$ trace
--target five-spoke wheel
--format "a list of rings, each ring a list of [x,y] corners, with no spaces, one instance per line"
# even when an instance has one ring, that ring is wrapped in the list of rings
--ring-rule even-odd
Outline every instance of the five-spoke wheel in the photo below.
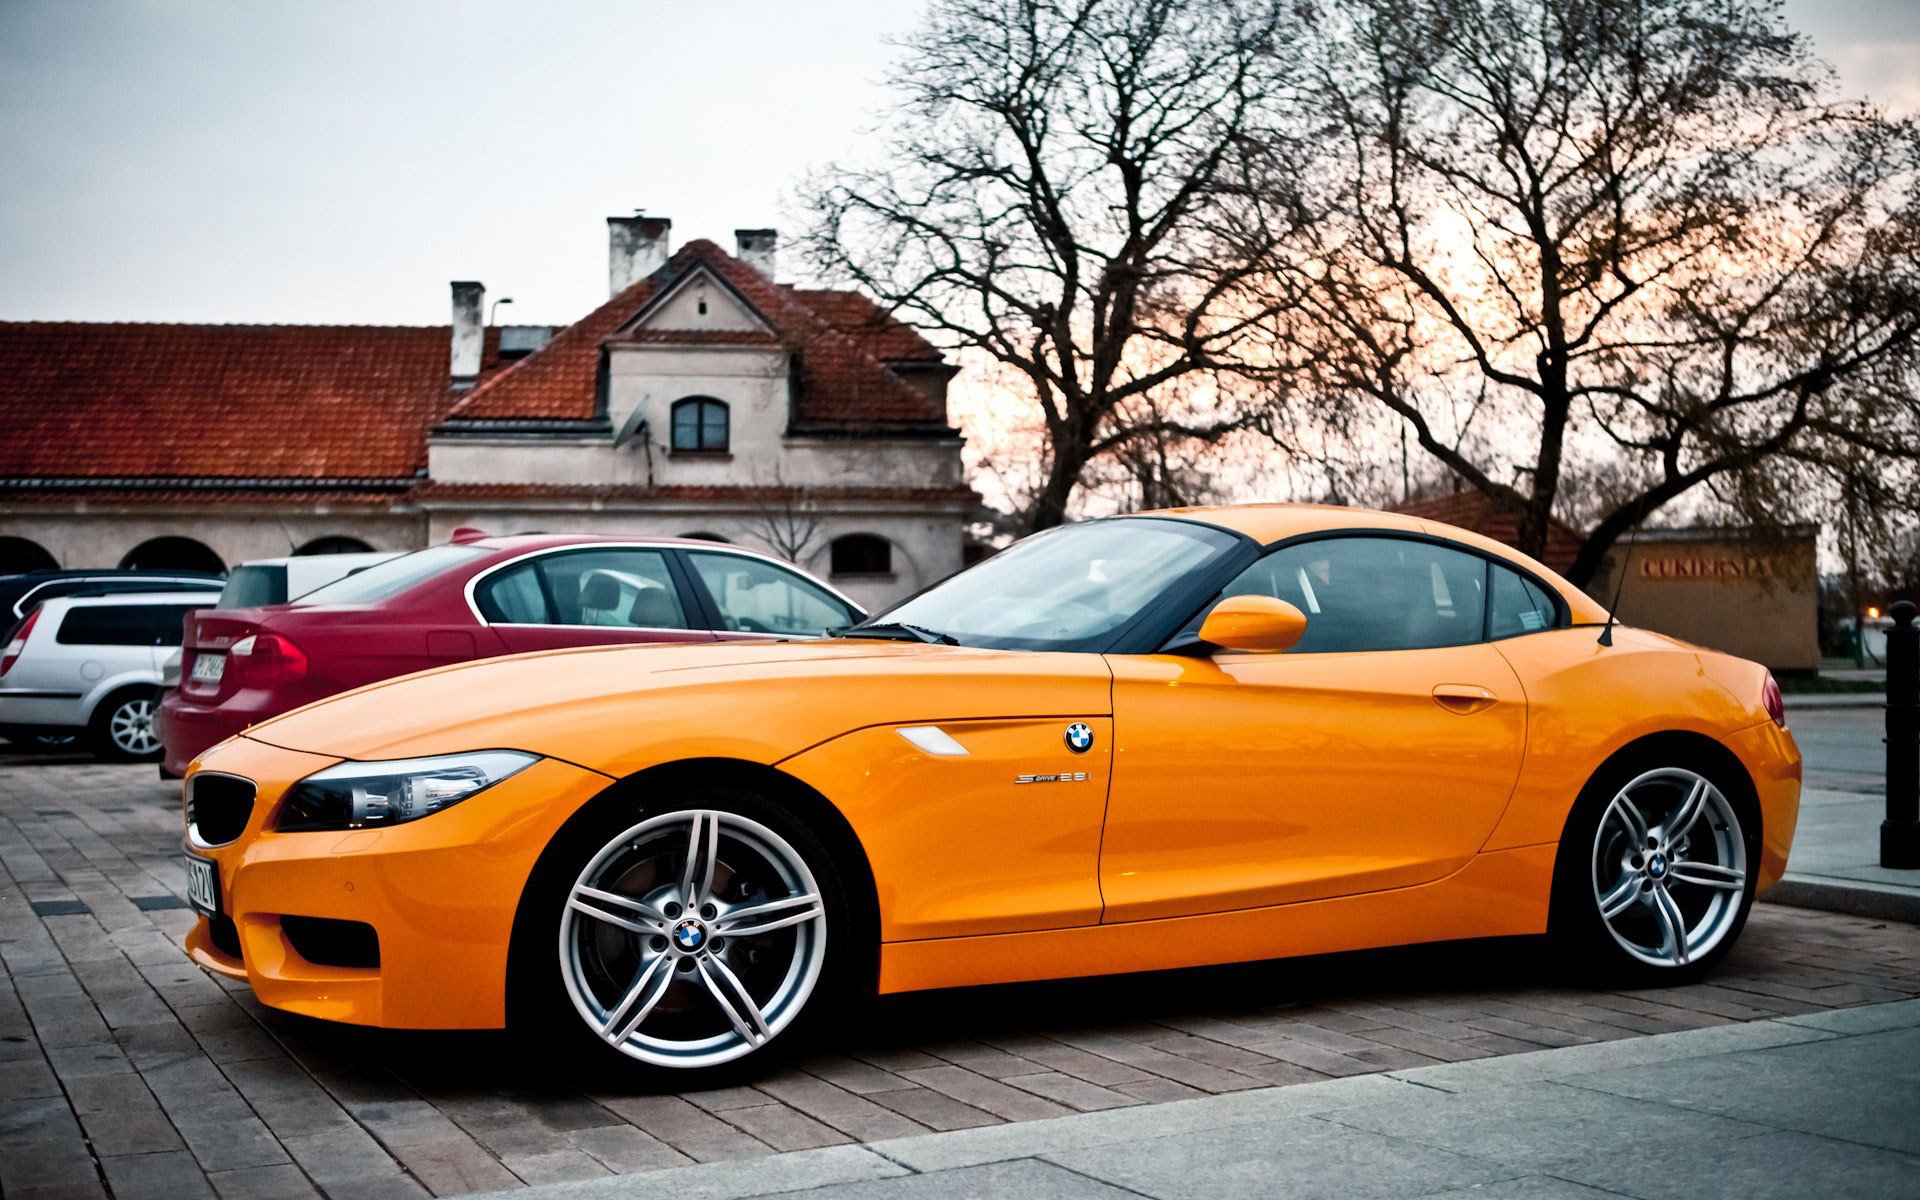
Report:
[[[820,990],[829,958],[832,915],[844,908],[830,859],[804,828],[773,806],[748,803],[674,809],[615,823],[597,819],[563,856],[540,904],[551,907],[541,923],[548,931],[545,978],[557,980],[564,998],[548,1009],[608,1054],[679,1075],[741,1061],[763,1049],[799,1019]]]
[[[1694,765],[1637,763],[1601,773],[1577,806],[1562,847],[1554,917],[1557,940],[1574,944],[1576,953],[1613,961],[1634,975],[1649,979],[1689,977],[1728,948],[1744,921],[1750,901],[1748,836],[1739,807],[1709,772]]]

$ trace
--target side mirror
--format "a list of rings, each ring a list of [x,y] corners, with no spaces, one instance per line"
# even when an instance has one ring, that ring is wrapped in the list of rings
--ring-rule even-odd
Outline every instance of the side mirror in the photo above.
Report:
[[[1201,641],[1225,649],[1267,653],[1284,651],[1296,645],[1306,630],[1307,618],[1295,605],[1272,597],[1244,594],[1224,598],[1208,613],[1197,634]]]

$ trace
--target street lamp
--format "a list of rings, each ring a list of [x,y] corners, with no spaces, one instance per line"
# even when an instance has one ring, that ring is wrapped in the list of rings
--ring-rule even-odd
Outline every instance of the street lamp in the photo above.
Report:
[[[494,301],[490,310],[488,324],[493,325],[497,323],[497,312],[499,307],[504,304],[510,304],[514,302],[513,297],[502,297]]]

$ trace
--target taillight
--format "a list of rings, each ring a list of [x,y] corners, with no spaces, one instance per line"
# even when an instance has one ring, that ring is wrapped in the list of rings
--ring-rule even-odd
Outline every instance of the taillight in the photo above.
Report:
[[[299,680],[307,673],[308,656],[284,636],[268,632],[261,632],[239,639],[228,648],[229,666],[237,676],[237,681],[251,685],[273,685]]]
[[[1762,696],[1763,704],[1768,714],[1777,725],[1784,729],[1787,725],[1783,694],[1775,678],[1768,672],[1765,677]]]
[[[0,658],[0,676],[7,674],[20,657],[30,633],[36,623],[41,610],[36,607],[17,628]]]

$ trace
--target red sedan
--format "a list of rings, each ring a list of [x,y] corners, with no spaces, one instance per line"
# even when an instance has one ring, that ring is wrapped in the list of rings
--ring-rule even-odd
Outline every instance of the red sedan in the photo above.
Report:
[[[350,688],[454,662],[543,649],[643,642],[690,642],[818,635],[866,616],[853,601],[786,563],[733,546],[678,539],[630,539],[531,535],[461,538],[381,563],[308,593],[293,603],[248,609],[206,610],[189,618],[179,685],[161,705],[162,774],[177,777],[200,752],[260,721]]]

